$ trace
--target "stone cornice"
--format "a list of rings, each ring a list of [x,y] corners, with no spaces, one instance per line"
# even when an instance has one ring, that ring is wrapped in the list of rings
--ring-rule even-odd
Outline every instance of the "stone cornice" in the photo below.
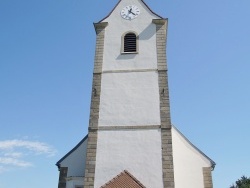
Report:
[[[106,28],[108,26],[108,22],[102,22],[100,23],[93,23],[94,25],[94,27],[97,34],[97,30],[101,30]]]
[[[159,129],[162,127],[159,125],[136,125],[134,126],[103,126],[93,127],[89,127],[89,131],[102,130],[133,130],[144,129],[142,130],[148,129],[146,130],[151,129]]]
[[[153,19],[152,22],[153,23],[157,25],[163,25],[167,23],[168,19]]]

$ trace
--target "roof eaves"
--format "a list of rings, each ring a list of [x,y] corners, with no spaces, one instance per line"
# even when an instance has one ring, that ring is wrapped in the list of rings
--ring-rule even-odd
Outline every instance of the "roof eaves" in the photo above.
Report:
[[[216,163],[210,158],[205,154],[198,148],[182,134],[173,124],[172,126],[185,140],[194,148],[202,155],[210,161],[211,165],[211,168],[213,171],[216,165]]]
[[[98,22],[99,24],[101,22],[110,16],[119,4],[122,0],[119,0],[118,2],[108,15]]]
[[[75,147],[71,150],[63,157],[55,164],[59,169],[60,167],[60,163],[72,153],[88,138],[88,135],[86,135]]]
[[[155,15],[162,19],[165,19],[163,17],[158,14],[157,14],[153,11],[152,10],[144,1],[145,0],[141,0],[148,9]]]

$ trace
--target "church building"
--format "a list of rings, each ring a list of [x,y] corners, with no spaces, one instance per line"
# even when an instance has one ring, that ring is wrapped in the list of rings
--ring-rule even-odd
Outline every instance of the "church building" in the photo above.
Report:
[[[213,161],[196,147],[175,127],[171,123],[166,54],[166,44],[168,20],[153,12],[143,0],[120,0],[109,14],[100,21],[94,24],[96,35],[96,45],[93,75],[92,94],[88,130],[88,134],[70,151],[56,163],[60,172],[58,188],[213,188],[211,171],[215,168],[215,162]]]

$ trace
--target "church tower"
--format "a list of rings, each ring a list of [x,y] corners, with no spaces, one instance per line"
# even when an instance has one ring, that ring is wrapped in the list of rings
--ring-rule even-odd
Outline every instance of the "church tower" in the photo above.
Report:
[[[215,168],[215,163],[190,142],[178,129],[171,124],[166,55],[166,44],[168,20],[163,18],[152,11],[143,0],[120,0],[109,15],[94,25],[96,32],[96,49],[94,65],[90,118],[88,128],[88,135],[60,160],[56,164],[60,172],[58,188],[187,188],[212,188],[212,178],[211,171]]]
[[[94,24],[97,36],[94,70],[90,120],[84,186],[86,188],[90,187],[99,188],[116,176],[125,170],[131,174],[145,186],[152,188],[174,188],[174,177],[172,147],[171,125],[170,116],[168,87],[167,83],[166,46],[167,20],[156,14],[141,0],[121,0],[107,17],[99,22]]]

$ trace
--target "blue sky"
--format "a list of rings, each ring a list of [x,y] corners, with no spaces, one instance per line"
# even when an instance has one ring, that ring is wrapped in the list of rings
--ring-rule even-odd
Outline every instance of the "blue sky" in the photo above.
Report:
[[[27,188],[36,186],[37,188],[52,187],[57,187],[58,179],[58,172],[55,163],[71,149],[87,134],[95,41],[95,32],[92,24],[102,19],[116,4],[117,0],[96,1],[74,0],[0,0],[0,133],[0,188]],[[249,147],[250,139],[250,35],[250,0],[237,1],[233,0],[212,0],[208,1],[192,0],[188,1],[180,0],[144,0],[156,13],[169,18],[168,43],[167,49],[168,57],[169,79],[172,123],[199,148],[217,163],[213,176],[215,188],[226,188],[243,175],[250,176],[250,167],[249,163],[250,153]]]

